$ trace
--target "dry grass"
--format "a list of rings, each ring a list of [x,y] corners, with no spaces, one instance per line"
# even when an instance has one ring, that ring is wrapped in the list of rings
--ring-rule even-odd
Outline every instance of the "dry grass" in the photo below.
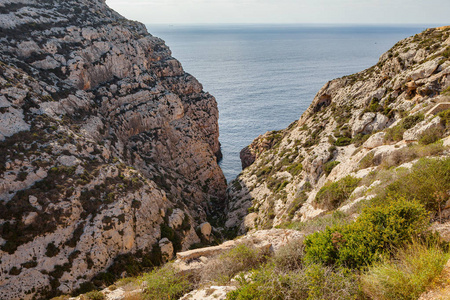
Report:
[[[365,274],[361,275],[362,289],[371,299],[378,300],[386,300],[390,299],[407,300],[417,299],[442,271],[450,256],[437,245],[426,245],[415,241],[414,243],[403,249],[399,250],[393,259],[383,261],[372,265]]]
[[[222,254],[215,259],[209,261],[202,270],[200,277],[201,284],[204,284],[212,282],[219,283],[225,283],[239,273],[247,271],[258,267],[268,259],[269,255],[269,250],[255,248],[253,245],[241,243],[234,248]]]

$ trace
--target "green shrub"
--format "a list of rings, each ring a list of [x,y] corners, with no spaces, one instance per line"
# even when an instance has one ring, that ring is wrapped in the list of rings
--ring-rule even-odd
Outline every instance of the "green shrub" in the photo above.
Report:
[[[398,166],[404,163],[409,162],[422,157],[439,155],[445,151],[442,141],[426,145],[413,144],[409,144],[407,147],[403,147],[399,149],[394,151],[387,157],[381,162],[381,166],[385,168],[389,168],[394,166]],[[376,164],[372,156],[372,160],[371,164],[374,165]]]
[[[264,300],[268,299],[275,300],[293,299],[300,300],[321,300],[325,299],[329,300],[340,299],[357,299],[360,292],[357,277],[351,271],[344,269],[339,269],[335,270],[330,267],[314,264],[296,270],[285,272],[280,272],[274,264],[270,263],[252,273],[248,279],[243,276],[238,279],[239,285],[237,290],[231,292],[227,295],[227,299],[232,300],[242,300],[257,299]]]
[[[315,201],[318,206],[325,209],[334,209],[340,206],[351,194],[358,185],[361,179],[349,175],[335,182],[325,184],[319,191],[316,196]]]
[[[368,138],[372,135],[370,134],[365,134],[359,133],[352,139],[352,143],[357,147],[361,146],[364,142],[368,140]]]
[[[384,138],[385,142],[394,142],[401,141],[403,138],[403,134],[405,131],[405,130],[401,125],[397,125],[386,129]]]
[[[286,170],[294,176],[295,176],[299,175],[302,171],[303,170],[303,166],[301,162],[297,163],[296,163],[288,167],[287,168]]]
[[[253,271],[248,279],[243,276],[237,279],[239,284],[238,289],[227,294],[227,300],[242,300],[257,299],[261,300],[268,299],[278,300],[287,299],[307,299],[308,295],[307,283],[303,280],[304,278],[303,273],[297,272],[291,272],[287,274],[281,274],[275,271],[275,266],[269,264],[260,269]]]
[[[430,246],[416,242],[398,251],[393,259],[381,261],[371,266],[361,277],[362,288],[367,295],[373,299],[390,299],[409,300],[418,299],[419,297],[439,274],[442,272],[444,266],[450,257],[448,253],[444,252],[440,247],[434,244]]]
[[[201,277],[203,282],[212,282],[225,283],[240,272],[247,271],[251,269],[256,268],[266,261],[269,255],[268,250],[258,249],[250,245],[240,244],[234,248],[224,253],[217,258],[209,262],[202,271]]]
[[[396,126],[388,128],[385,132],[386,132],[384,139],[385,141],[390,142],[395,142],[399,141],[403,139],[403,133],[407,130],[413,127],[420,122],[424,120],[424,115],[422,114],[418,114],[414,115],[411,115],[401,120]]]
[[[85,294],[85,297],[89,300],[102,300],[106,299],[105,295],[99,291],[92,291]]]
[[[415,199],[424,205],[428,210],[436,212],[439,210],[439,205],[442,205],[444,201],[439,201],[441,197],[448,197],[447,193],[450,189],[450,158],[443,159],[423,158],[414,164],[410,171],[400,175],[399,178],[387,186],[386,193],[403,197],[409,200]]]
[[[325,230],[327,227],[331,227],[339,225],[345,225],[349,223],[351,218],[345,213],[337,210],[332,213],[327,214],[304,222],[299,221],[286,223],[277,226],[277,228],[287,229],[291,229],[301,231],[307,234]]]
[[[177,299],[183,295],[188,292],[193,288],[187,276],[180,273],[176,271],[172,265],[168,264],[163,267],[143,275],[143,280],[145,281],[146,285],[145,289],[143,293],[144,299],[154,300],[167,299],[169,300],[173,299]]]
[[[359,168],[362,169],[368,168],[374,166],[374,152],[372,151],[368,153],[360,160],[359,164]]]
[[[331,161],[326,163],[325,163],[323,167],[324,171],[327,175],[329,175],[333,169],[335,167],[339,164],[341,163],[338,161]]]
[[[450,97],[450,86],[445,89],[441,91],[441,95],[449,95]]]
[[[415,114],[417,115],[412,115],[408,116],[402,120],[401,124],[402,124],[403,129],[407,130],[413,127],[420,122],[424,120],[424,115],[422,114]]]
[[[350,144],[351,144],[352,140],[351,138],[347,137],[339,137],[335,142],[335,146],[346,146]]]
[[[354,268],[359,268],[367,265],[379,259],[382,254],[402,245],[413,237],[424,231],[428,224],[428,214],[424,208],[420,203],[413,201],[409,202],[401,198],[400,199],[388,201],[383,205],[367,208],[362,213],[355,222],[348,225],[328,227],[324,232],[317,232],[306,237],[305,242],[305,259],[308,261],[324,263],[329,265],[336,264]]]
[[[421,133],[419,137],[419,144],[424,145],[428,145],[436,142],[443,137],[443,130],[439,128],[433,127],[435,128],[430,128]]]
[[[298,239],[287,242],[287,244],[282,246],[274,255],[271,260],[275,265],[277,269],[286,272],[295,270],[303,268],[304,264],[303,263],[304,250],[303,239]]]
[[[450,128],[450,109],[448,109],[438,113],[437,115],[439,116],[441,120],[441,124],[446,128]],[[449,92],[449,96],[450,94],[450,87],[448,88]]]

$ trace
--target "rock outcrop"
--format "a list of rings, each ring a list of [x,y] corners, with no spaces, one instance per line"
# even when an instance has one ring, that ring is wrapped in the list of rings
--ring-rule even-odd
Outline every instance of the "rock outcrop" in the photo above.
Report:
[[[401,161],[400,155],[406,148],[422,139],[444,138],[449,135],[450,126],[436,114],[448,110],[450,79],[450,28],[443,27],[428,30],[399,42],[390,50],[381,56],[377,65],[359,73],[330,81],[322,87],[309,107],[298,120],[285,129],[260,136],[241,152],[243,173],[228,186],[229,201],[226,226],[240,234],[253,229],[269,228],[287,222],[308,220],[334,209],[350,210],[352,203],[346,203],[342,208],[336,207],[332,209],[315,201],[319,190],[328,182],[335,182],[349,175],[362,179],[383,162],[396,167]],[[355,203],[370,196],[364,192],[371,190],[366,186],[356,190],[350,197]],[[447,137],[437,155],[449,155]]]
[[[161,39],[151,36],[142,24],[127,20],[109,8],[103,0],[38,1],[34,0],[5,0],[0,2],[0,244],[0,288],[3,299],[49,298],[60,293],[69,293],[112,265],[117,257],[132,254],[133,259],[157,262],[162,260],[160,247],[164,248],[165,260],[170,258],[170,245],[178,252],[200,241],[194,228],[206,221],[207,214],[224,206],[226,181],[216,162],[221,153],[218,138],[218,112],[215,98],[202,90],[202,85],[193,77],[185,72]]]

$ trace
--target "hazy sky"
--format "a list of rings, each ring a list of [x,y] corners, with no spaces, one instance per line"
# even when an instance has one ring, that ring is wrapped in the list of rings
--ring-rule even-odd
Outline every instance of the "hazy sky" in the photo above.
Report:
[[[450,0],[130,0],[105,0],[108,5],[126,17],[148,24],[161,23],[165,24],[208,23],[357,23],[380,24],[433,24],[450,25]]]

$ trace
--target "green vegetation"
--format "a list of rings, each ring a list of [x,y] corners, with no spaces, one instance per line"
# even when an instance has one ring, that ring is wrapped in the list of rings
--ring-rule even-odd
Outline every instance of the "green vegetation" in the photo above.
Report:
[[[442,138],[443,137],[443,133],[442,129],[433,127],[435,128],[430,128],[424,131],[419,137],[419,144],[424,145],[428,145],[436,142]]]
[[[93,291],[86,293],[84,298],[90,300],[102,300],[106,299],[105,295],[99,291]]]
[[[321,263],[328,265],[337,265],[358,268],[364,267],[378,260],[381,255],[405,244],[413,237],[424,232],[428,223],[428,214],[424,207],[419,203],[415,201],[407,201],[402,198],[398,198],[382,205],[368,208],[363,211],[356,221],[348,225],[328,227],[324,232],[318,232],[308,236],[305,241],[305,257],[306,261]]]
[[[394,151],[382,160],[379,156],[375,157],[374,152],[370,152],[364,157],[363,157],[359,163],[359,168],[362,169],[374,166],[380,166],[386,169],[397,166],[412,161],[416,159],[425,157],[430,156],[434,156],[442,154],[446,149],[443,145],[442,140],[434,143],[425,145],[417,144],[410,144],[406,147],[403,147],[399,149]]]
[[[152,300],[169,299],[167,300],[177,299],[183,295],[191,290],[193,286],[189,279],[186,275],[179,274],[169,263],[163,267],[159,269],[153,271],[143,276],[143,280],[146,284],[146,287],[143,293],[144,299]]]
[[[441,119],[441,123],[446,129],[450,128],[450,109],[449,109],[442,111],[437,114]],[[449,91],[449,96],[450,94],[450,85],[448,89]]]
[[[340,162],[338,161],[330,161],[326,163],[325,163],[323,167],[324,171],[327,175],[329,175],[335,166],[336,167]]]
[[[352,139],[349,137],[338,137],[336,141],[335,142],[335,146],[346,146],[352,143]]]
[[[395,142],[399,141],[403,139],[403,133],[407,130],[413,127],[420,122],[424,120],[424,115],[422,114],[418,114],[414,115],[411,115],[401,120],[396,126],[386,129],[386,133],[384,139],[388,142]]]
[[[259,266],[267,260],[269,253],[268,249],[266,250],[262,249],[258,249],[252,246],[245,244],[239,244],[239,245],[219,256],[219,258],[206,266],[202,271],[201,278],[203,282],[214,282],[220,284],[226,283],[227,282],[236,275],[241,272],[248,271]]]
[[[449,253],[444,252],[441,247],[435,244],[429,246],[419,242],[415,242],[399,250],[392,259],[386,259],[376,263],[369,267],[367,271],[361,276],[362,286],[365,293],[374,299],[390,299],[409,300],[418,299],[419,297],[439,274],[442,272],[444,266],[450,257]]]
[[[336,182],[330,182],[326,184],[320,189],[315,198],[315,202],[319,207],[327,209],[334,209],[339,207],[351,194],[358,185],[360,179],[353,177],[349,175]]]
[[[412,200],[414,199],[422,204],[427,209],[434,212],[439,212],[441,207],[448,198],[447,190],[448,192],[450,189],[450,158],[440,159],[424,158],[415,163],[409,172],[403,172],[403,174],[398,174],[396,180],[388,185],[385,191],[388,194],[406,198],[408,200]],[[381,194],[376,200],[382,203],[383,199]]]

